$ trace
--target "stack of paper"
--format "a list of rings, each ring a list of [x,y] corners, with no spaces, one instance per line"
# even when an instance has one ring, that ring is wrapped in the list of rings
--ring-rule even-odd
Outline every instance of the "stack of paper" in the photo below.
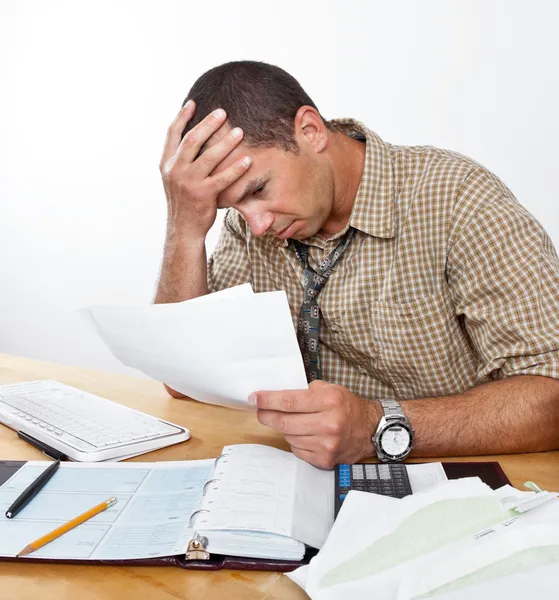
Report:
[[[81,313],[93,323],[101,337],[116,357],[124,364],[138,369],[157,380],[190,397],[205,402],[246,409],[248,395],[259,390],[305,389],[308,385],[286,295],[283,291],[254,294],[250,284],[240,286],[184,302],[136,307],[121,307],[103,306],[87,308]]]
[[[534,590],[542,586],[548,597],[557,597],[559,578],[559,501],[556,494],[550,495],[548,501],[527,512],[519,512],[510,508],[524,503],[529,496],[508,486],[494,492],[476,477],[443,482],[428,490],[399,500],[368,493],[351,491],[345,501],[325,544],[309,565],[288,575],[305,590],[313,600],[357,599],[364,598],[410,600],[414,598],[437,597],[448,599],[519,597],[522,589],[525,597],[529,585],[529,597],[535,597]]]

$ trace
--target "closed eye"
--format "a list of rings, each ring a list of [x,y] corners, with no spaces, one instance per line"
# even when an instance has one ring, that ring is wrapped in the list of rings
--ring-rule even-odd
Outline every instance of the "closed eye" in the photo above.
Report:
[[[271,174],[267,173],[251,180],[246,186],[244,191],[240,197],[237,202],[240,203],[244,201],[247,198],[256,196],[264,192],[264,191],[268,182]]]
[[[265,183],[252,191],[248,194],[245,193],[242,198],[238,201],[238,204],[240,204],[247,200],[249,197],[253,197],[257,196],[263,192],[266,186]]]

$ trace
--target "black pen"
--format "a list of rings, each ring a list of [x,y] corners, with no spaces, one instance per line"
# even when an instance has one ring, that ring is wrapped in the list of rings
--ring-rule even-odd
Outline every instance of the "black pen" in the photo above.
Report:
[[[17,434],[21,439],[32,445],[38,449],[44,454],[49,457],[55,460],[59,460],[64,461],[69,459],[65,454],[54,448],[40,441],[26,433],[22,431],[18,431]]]
[[[5,514],[6,517],[11,519],[27,505],[38,493],[51,478],[58,468],[60,464],[60,460],[57,460],[41,473],[20,495],[7,510]]]

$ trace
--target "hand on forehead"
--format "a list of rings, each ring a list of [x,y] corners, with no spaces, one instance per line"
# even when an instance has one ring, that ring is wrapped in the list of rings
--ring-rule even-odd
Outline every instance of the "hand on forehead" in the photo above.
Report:
[[[199,156],[222,140],[227,135],[231,132],[233,128],[227,119],[220,128],[214,132],[202,146],[199,153]],[[246,153],[246,148],[242,141],[238,146],[232,149],[229,154],[225,156],[212,172],[215,174],[221,172],[232,164]]]
[[[205,150],[221,140],[224,136],[228,134],[233,128],[227,119],[220,128],[212,134],[202,147],[201,150],[201,154]]]

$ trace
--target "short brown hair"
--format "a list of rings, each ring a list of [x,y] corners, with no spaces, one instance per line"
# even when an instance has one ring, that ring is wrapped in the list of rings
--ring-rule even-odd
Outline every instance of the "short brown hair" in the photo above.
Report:
[[[294,137],[294,119],[300,106],[312,106],[318,111],[317,107],[295,78],[279,67],[262,62],[250,61],[236,61],[220,65],[206,72],[195,82],[184,101],[183,106],[190,98],[196,102],[196,113],[183,131],[183,136],[215,109],[222,108],[227,112],[227,122],[233,127],[241,127],[244,133],[244,140],[247,145],[257,147],[277,147],[295,154],[299,154],[299,147]],[[321,116],[326,126],[330,129],[330,123]]]

